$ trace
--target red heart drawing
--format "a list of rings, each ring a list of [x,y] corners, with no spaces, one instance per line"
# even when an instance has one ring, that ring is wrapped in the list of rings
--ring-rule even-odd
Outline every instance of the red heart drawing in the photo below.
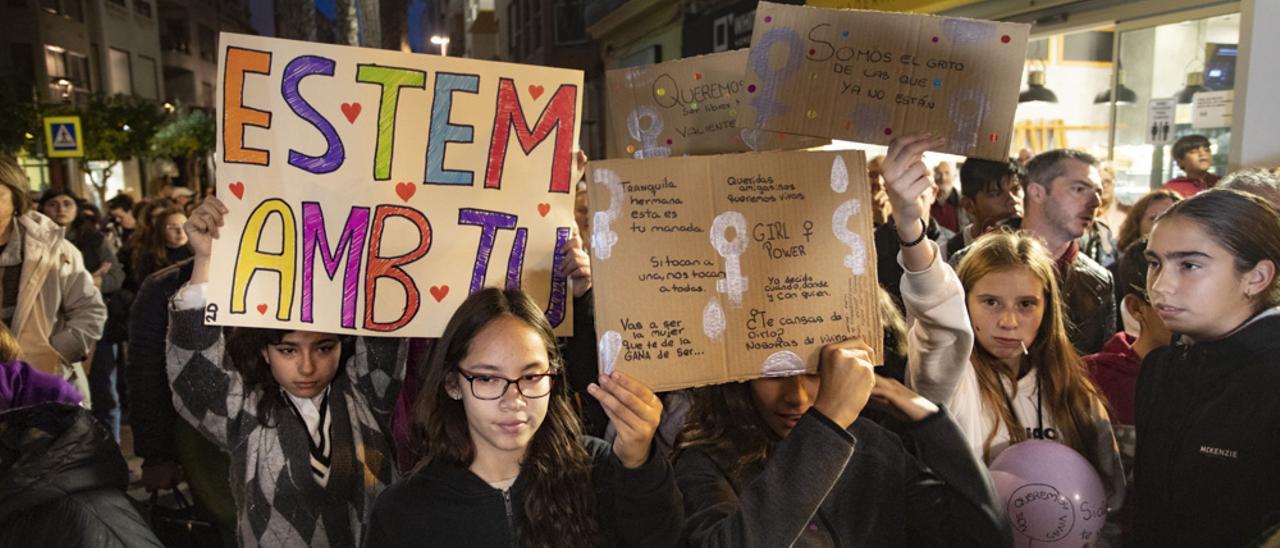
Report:
[[[360,103],[344,103],[341,104],[341,109],[344,115],[350,123],[354,123],[355,119],[361,114],[362,107]]]
[[[260,304],[256,306],[257,310],[260,314],[265,315],[266,312],[268,308],[268,305],[264,304]]]
[[[539,213],[542,217],[546,217],[549,212],[551,208],[550,203],[539,203],[537,207]]]
[[[696,72],[698,73],[695,73],[695,80],[701,80],[702,76],[700,72]]]
[[[532,85],[532,84],[528,86],[528,90],[532,97],[536,100],[542,95],[544,91],[544,87],[540,85]]]
[[[241,181],[237,181],[228,185],[228,188],[237,199],[242,199],[244,191],[244,185]]]
[[[408,202],[416,192],[416,185],[411,182],[401,182],[396,184],[396,192],[403,201]]]
[[[448,295],[449,291],[449,286],[445,285],[443,286],[431,286],[429,290],[434,299],[438,302],[440,302]]]

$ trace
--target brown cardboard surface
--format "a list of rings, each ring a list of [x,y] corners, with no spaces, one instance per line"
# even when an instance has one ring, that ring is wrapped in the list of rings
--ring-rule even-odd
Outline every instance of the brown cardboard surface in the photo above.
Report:
[[[939,152],[997,160],[1008,158],[1030,25],[924,15],[852,10],[837,10],[761,2],[757,10],[746,79],[748,98],[738,110],[738,126],[885,145],[897,136],[925,130],[937,131],[948,139]]]
[[[606,72],[609,128],[614,133],[609,158],[648,158],[689,155],[701,155],[778,149],[799,149],[827,145],[830,139],[792,135],[750,128],[739,128],[736,124],[739,105],[746,96],[746,84],[743,79],[749,52],[743,49],[636,67],[613,70]]]
[[[865,157],[861,151],[781,151],[713,156],[591,162],[588,169],[590,207],[593,217],[591,244],[597,332],[601,370],[625,370],[660,391],[817,369],[822,345],[860,335],[882,360],[882,333],[876,296],[875,253]]]

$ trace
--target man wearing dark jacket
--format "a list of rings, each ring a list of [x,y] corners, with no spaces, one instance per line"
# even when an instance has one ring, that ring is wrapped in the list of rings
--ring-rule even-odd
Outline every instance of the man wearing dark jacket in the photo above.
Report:
[[[1024,230],[1040,238],[1055,261],[1065,310],[1070,323],[1068,330],[1071,341],[1081,355],[1099,352],[1116,331],[1116,313],[1113,277],[1110,272],[1081,252],[1078,241],[1094,221],[1094,214],[1100,203],[1101,181],[1097,160],[1087,153],[1065,149],[1056,149],[1037,155],[1027,165],[1025,200],[1025,216],[1021,219],[1011,219],[1002,224],[1010,228]],[[965,249],[953,255],[949,262],[959,265]]]
[[[46,403],[0,412],[0,546],[46,547],[55,548],[86,546],[113,548],[162,546],[124,492],[128,486],[128,469],[118,445],[89,412],[77,406],[61,403]]]

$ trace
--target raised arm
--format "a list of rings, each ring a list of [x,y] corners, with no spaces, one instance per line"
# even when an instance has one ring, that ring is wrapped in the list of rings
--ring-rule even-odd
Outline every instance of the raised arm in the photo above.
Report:
[[[222,329],[204,324],[205,290],[208,278],[212,240],[217,238],[227,208],[215,197],[209,197],[194,211],[184,227],[194,253],[191,280],[176,293],[170,305],[170,318],[167,342],[167,371],[173,393],[174,407],[183,418],[224,449],[230,444],[236,422],[247,404],[256,407],[256,399],[251,400],[245,393],[243,381],[227,355]]]
[[[962,374],[968,366],[974,338],[965,306],[963,289],[956,275],[942,259],[936,244],[924,237],[923,210],[929,196],[936,188],[923,161],[924,151],[942,144],[941,140],[922,133],[896,139],[891,143],[883,164],[886,190],[893,207],[898,236],[903,243],[898,259],[904,268],[901,290],[910,326],[908,341],[908,381],[918,392],[935,402],[949,403]]]

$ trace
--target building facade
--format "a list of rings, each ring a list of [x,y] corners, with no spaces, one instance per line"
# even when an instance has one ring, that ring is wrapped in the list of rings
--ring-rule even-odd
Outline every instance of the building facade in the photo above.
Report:
[[[579,145],[590,158],[605,158],[604,105],[602,101],[604,84],[604,64],[599,54],[599,44],[587,32],[586,12],[598,2],[581,0],[495,0],[494,11],[497,22],[497,56],[504,60],[518,63],[583,70],[585,74],[584,78],[582,128]]]

